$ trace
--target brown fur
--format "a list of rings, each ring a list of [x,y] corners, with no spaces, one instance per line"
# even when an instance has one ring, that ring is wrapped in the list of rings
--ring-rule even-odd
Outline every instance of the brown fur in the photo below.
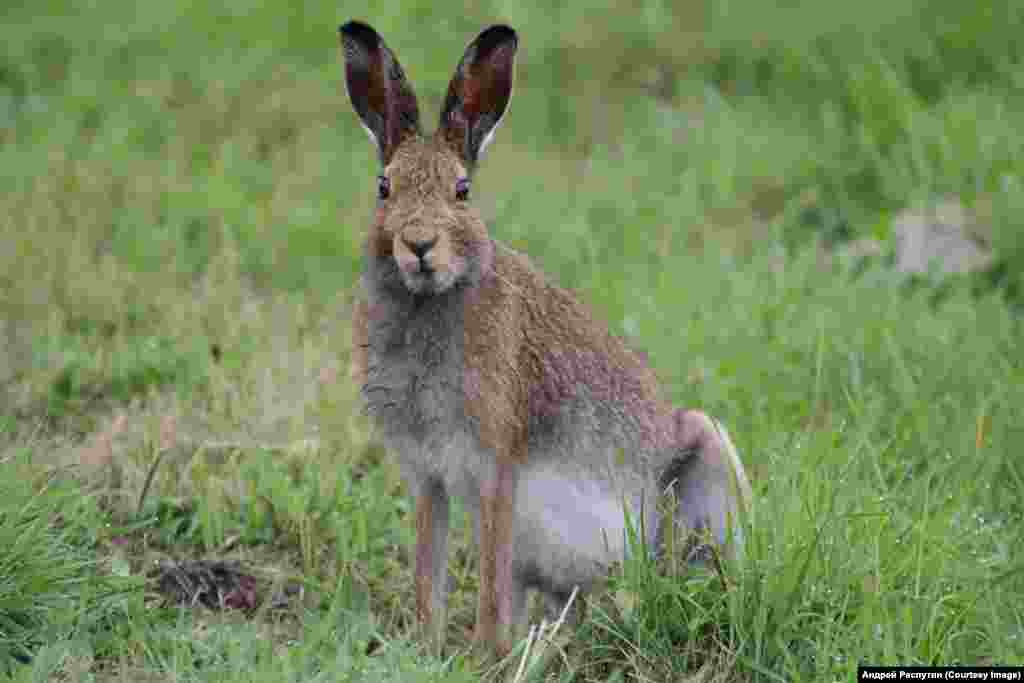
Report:
[[[572,583],[588,587],[596,580],[608,554],[594,540],[615,517],[610,507],[620,494],[632,499],[673,489],[678,500],[677,522],[696,530],[707,528],[724,540],[737,504],[750,498],[749,484],[728,436],[704,413],[677,409],[661,398],[657,380],[643,357],[629,349],[574,296],[551,282],[525,257],[490,239],[484,222],[455,189],[467,180],[508,103],[517,37],[508,27],[491,27],[469,44],[450,84],[438,131],[431,138],[420,134],[414,94],[394,56],[370,27],[352,22],[341,28],[349,90],[355,109],[378,146],[390,192],[379,204],[365,242],[366,269],[353,315],[352,374],[388,446],[396,451],[417,501],[416,604],[419,620],[436,628],[443,620],[448,492],[468,496],[476,517],[481,552],[477,636],[502,652],[510,648],[510,630],[522,616],[525,590],[533,586],[552,596],[563,595]]]

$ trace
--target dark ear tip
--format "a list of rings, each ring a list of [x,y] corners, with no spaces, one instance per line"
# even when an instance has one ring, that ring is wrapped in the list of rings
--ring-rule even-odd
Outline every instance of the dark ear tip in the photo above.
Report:
[[[500,24],[495,24],[483,30],[478,37],[477,40],[480,45],[488,48],[492,48],[502,44],[506,44],[510,43],[514,49],[518,43],[518,35],[516,31],[508,25]]]
[[[338,30],[343,39],[348,39],[353,40],[367,47],[373,46],[379,43],[380,36],[372,27],[365,23],[356,20],[352,20],[340,26]]]

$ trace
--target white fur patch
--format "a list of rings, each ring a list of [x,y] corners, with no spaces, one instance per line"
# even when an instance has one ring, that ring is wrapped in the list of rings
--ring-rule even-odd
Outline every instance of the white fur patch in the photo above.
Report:
[[[540,552],[564,552],[570,548],[573,555],[601,564],[623,559],[626,548],[626,528],[623,501],[606,483],[592,480],[577,480],[548,467],[530,470],[518,484],[517,516],[522,518],[527,526],[542,531],[550,547]]]
[[[362,128],[366,131],[371,141],[374,145],[379,147],[379,143],[377,137],[371,130],[368,126],[366,126],[360,119],[360,124]]]

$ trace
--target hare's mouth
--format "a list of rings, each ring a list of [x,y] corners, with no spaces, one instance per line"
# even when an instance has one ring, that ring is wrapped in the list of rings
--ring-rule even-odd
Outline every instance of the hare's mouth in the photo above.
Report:
[[[428,295],[439,294],[450,288],[455,280],[450,271],[439,271],[421,263],[419,267],[400,267],[402,281],[410,292],[417,295]]]
[[[452,287],[465,269],[465,260],[453,252],[449,240],[442,238],[414,239],[404,235],[395,240],[393,255],[404,286],[413,294],[421,296],[440,294]]]

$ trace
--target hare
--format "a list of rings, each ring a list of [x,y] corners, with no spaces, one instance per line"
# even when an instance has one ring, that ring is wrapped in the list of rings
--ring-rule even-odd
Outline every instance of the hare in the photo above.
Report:
[[[503,24],[488,27],[469,44],[450,82],[436,133],[427,137],[421,130],[417,100],[395,55],[372,27],[354,20],[339,27],[350,102],[379,153],[378,202],[366,239],[360,290],[353,311],[352,378],[385,446],[398,457],[404,478],[416,500],[415,596],[418,619],[438,641],[445,621],[450,496],[460,497],[473,514],[479,551],[479,590],[475,638],[500,654],[508,652],[515,629],[525,618],[527,592],[534,588],[553,601],[566,598],[574,587],[588,591],[626,551],[627,518],[644,531],[646,546],[657,550],[666,532],[654,501],[668,497],[676,527],[708,535],[728,550],[738,543],[737,511],[751,496],[745,471],[726,432],[704,413],[677,409],[660,398],[655,376],[644,360],[608,331],[574,295],[549,280],[527,257],[490,238],[486,226],[469,203],[473,171],[507,109],[512,89],[517,33]]]

